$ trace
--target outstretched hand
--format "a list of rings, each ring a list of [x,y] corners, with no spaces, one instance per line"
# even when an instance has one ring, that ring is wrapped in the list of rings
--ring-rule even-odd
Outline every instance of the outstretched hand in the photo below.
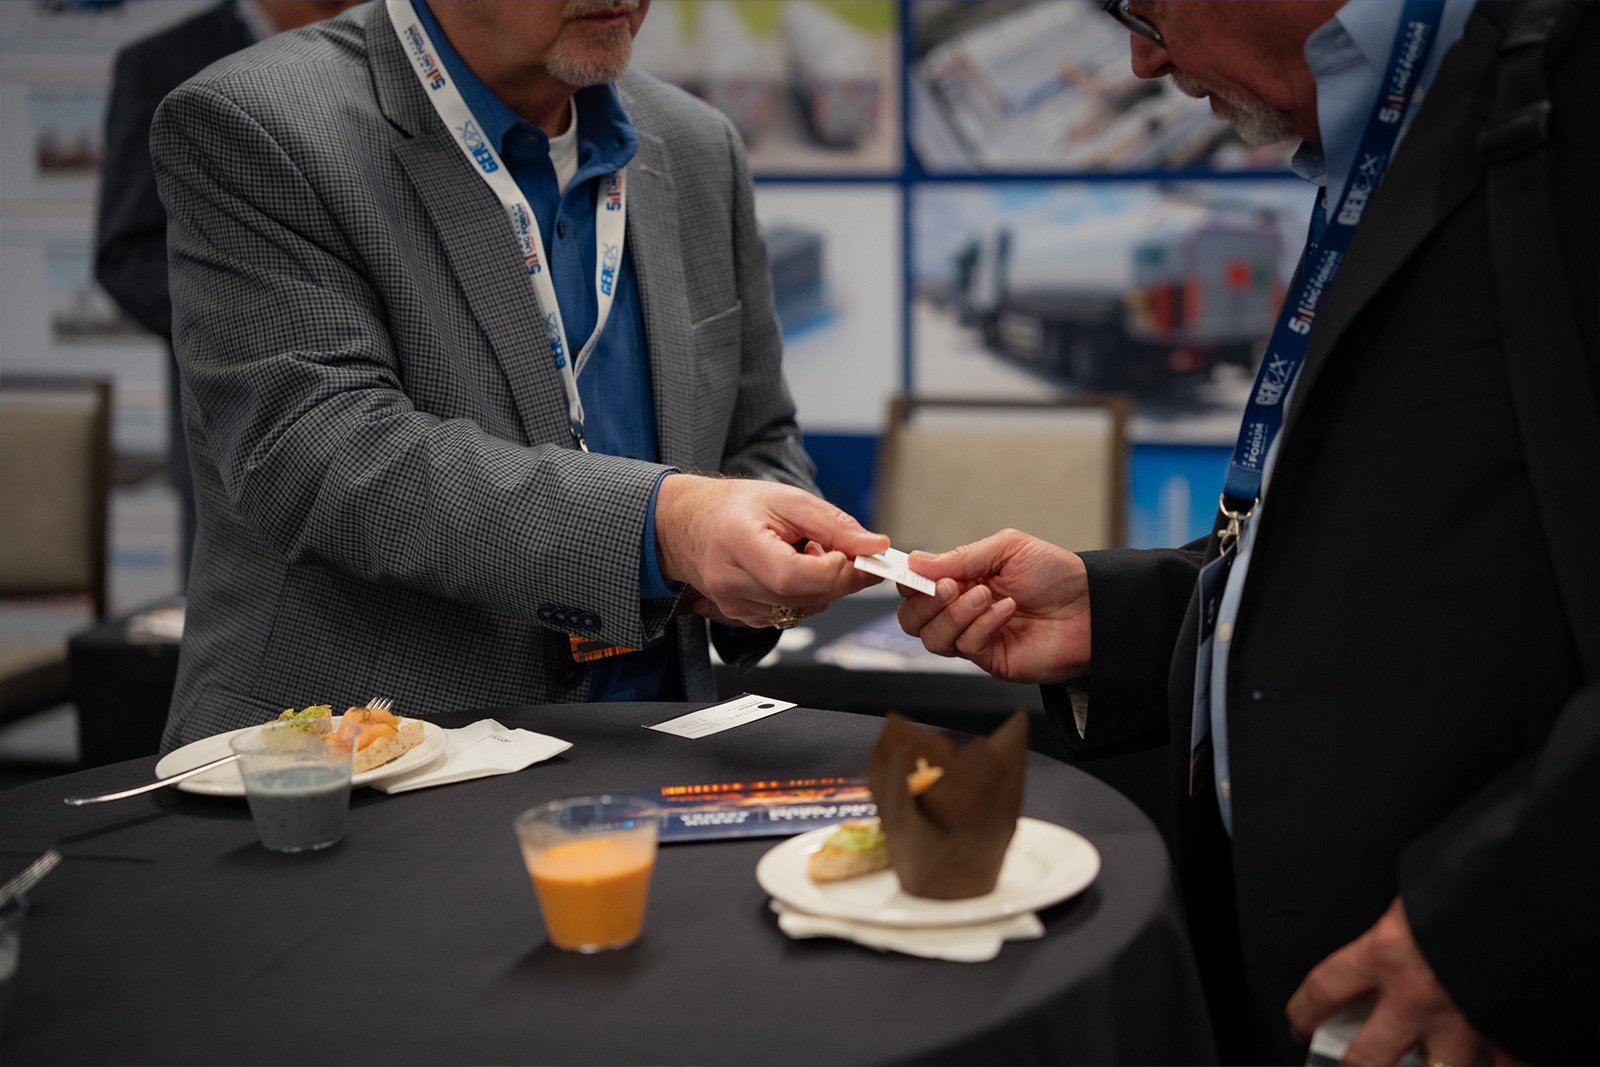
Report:
[[[1315,966],[1289,1000],[1286,1010],[1291,1028],[1300,1040],[1308,1041],[1315,1028],[1349,1002],[1376,993],[1373,1009],[1345,1053],[1344,1063],[1380,1067],[1394,1064],[1412,1048],[1420,1046],[1427,1060],[1457,1067],[1469,1067],[1474,1064],[1513,1065],[1519,1062],[1479,1035],[1444,990],[1414,939],[1401,899],[1397,897],[1371,929]]]
[[[1080,556],[1015,530],[1007,530],[939,555],[916,552],[911,555],[911,569],[937,581],[936,596],[908,595],[897,614],[904,632],[920,638],[928,650],[942,656],[967,658],[997,678],[1050,685],[1085,674],[1090,662],[1090,623],[1087,574]]]
[[[702,597],[694,609],[719,622],[755,627],[770,626],[774,606],[794,607],[809,615],[821,611],[832,601],[880,581],[853,567],[853,556],[880,552],[889,546],[889,538],[866,530],[847,513],[801,489],[773,482],[676,474],[663,478],[657,499],[656,518],[658,552],[664,577],[693,587]],[[808,541],[803,552],[793,546]]]

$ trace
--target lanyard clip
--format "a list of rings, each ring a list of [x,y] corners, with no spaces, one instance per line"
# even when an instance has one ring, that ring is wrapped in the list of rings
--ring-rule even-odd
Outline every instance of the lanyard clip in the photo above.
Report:
[[[1242,532],[1242,524],[1248,521],[1259,503],[1259,497],[1253,499],[1248,506],[1239,510],[1229,509],[1226,494],[1219,494],[1219,511],[1228,521],[1219,536],[1219,555],[1226,556],[1236,548]]]

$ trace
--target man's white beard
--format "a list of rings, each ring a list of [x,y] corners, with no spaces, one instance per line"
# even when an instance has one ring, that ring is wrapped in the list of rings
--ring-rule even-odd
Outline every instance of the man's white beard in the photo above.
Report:
[[[1217,103],[1216,112],[1232,124],[1242,140],[1248,145],[1261,146],[1292,139],[1295,135],[1288,116],[1259,100],[1223,90],[1190,75],[1175,71],[1170,76],[1175,86],[1187,95],[1197,98],[1212,96]]]
[[[545,61],[546,71],[565,84],[578,88],[613,82],[626,68],[631,56],[632,33],[627,25],[585,34],[578,40],[559,39]],[[620,8],[635,10],[639,5],[638,0],[572,0],[567,13],[570,17]],[[532,0],[532,2],[551,2],[551,0]]]
[[[568,85],[579,88],[612,82],[626,69],[631,55],[631,35],[626,27],[620,27],[604,34],[593,36],[581,46],[569,47],[565,42],[559,43],[546,59],[546,69],[549,74]]]

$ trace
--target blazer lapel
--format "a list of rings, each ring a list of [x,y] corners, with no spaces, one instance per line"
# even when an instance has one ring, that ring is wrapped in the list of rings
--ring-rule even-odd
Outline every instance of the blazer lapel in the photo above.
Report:
[[[412,137],[395,145],[394,155],[428,212],[435,232],[412,236],[422,241],[438,241],[506,379],[529,443],[549,441],[570,445],[564,390],[554,380],[544,320],[499,201],[463,158],[452,137],[424,95],[392,30],[382,4],[374,4],[368,23],[368,44],[378,99],[386,117]]]
[[[639,149],[626,169],[628,184],[627,203],[627,241],[638,282],[653,383],[659,462],[695,469],[716,468],[719,457],[702,457],[697,450],[694,429],[695,387],[698,377],[694,363],[690,316],[677,227],[676,190],[662,141],[655,136],[639,130]]]
[[[1284,427],[1286,432],[1305,404],[1332,350],[1363,308],[1387,285],[1404,262],[1481,180],[1481,168],[1476,157],[1475,134],[1481,120],[1472,112],[1461,114],[1460,100],[1475,98],[1475,89],[1492,61],[1498,37],[1486,20],[1475,14],[1439,71],[1406,138],[1364,214],[1318,316]]]

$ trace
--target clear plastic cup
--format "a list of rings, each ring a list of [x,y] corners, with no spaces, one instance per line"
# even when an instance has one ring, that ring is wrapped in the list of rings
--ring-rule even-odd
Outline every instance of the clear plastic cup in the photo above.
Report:
[[[642,931],[658,839],[659,812],[653,803],[641,797],[602,795],[562,799],[525,811],[513,822],[552,945],[565,950],[590,953],[632,945]]]
[[[234,737],[230,743],[238,756],[247,799],[260,840],[268,850],[290,853],[317,850],[341,841],[345,831],[356,737],[333,732],[325,723],[307,723],[272,723]]]

